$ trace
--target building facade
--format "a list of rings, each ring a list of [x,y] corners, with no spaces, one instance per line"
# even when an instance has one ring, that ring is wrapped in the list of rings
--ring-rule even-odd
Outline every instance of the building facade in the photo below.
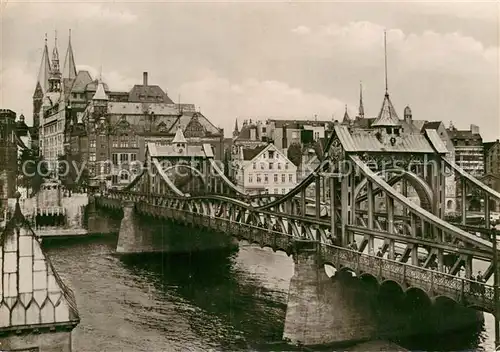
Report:
[[[16,133],[17,129],[16,120],[16,114],[14,111],[7,109],[0,109],[0,190],[0,200],[2,204],[1,207],[3,208],[7,206],[7,199],[13,197],[16,190],[16,184],[18,169],[18,161],[17,157],[18,153],[18,139]]]
[[[224,134],[222,129],[216,127],[191,104],[175,104],[159,86],[150,84],[148,80],[148,73],[144,71],[142,84],[135,85],[127,92],[110,90],[107,84],[100,79],[93,79],[88,71],[77,71],[70,37],[63,69],[59,69],[59,56],[56,41],[52,54],[52,60],[49,60],[47,42],[45,43],[40,70],[33,98],[34,113],[33,117],[37,128],[41,155],[54,165],[60,155],[71,154],[87,165],[90,177],[109,178],[115,186],[127,184],[131,179],[130,163],[136,161],[143,162],[145,155],[145,146],[150,142],[165,144],[172,140],[178,128],[182,128],[188,142],[194,145],[208,143],[214,148],[216,159],[221,160],[224,152]]]
[[[242,188],[249,194],[285,194],[296,186],[297,168],[282,152],[271,143],[266,146],[261,146],[253,148],[240,146],[238,150],[239,152],[239,158],[233,161],[234,173],[234,178],[238,186]]]
[[[485,170],[484,157],[484,150],[483,141],[478,126],[474,125],[470,125],[470,130],[457,130],[454,126],[450,126],[447,130],[455,149],[455,162],[463,169],[470,174],[476,177],[480,177],[484,175]]]

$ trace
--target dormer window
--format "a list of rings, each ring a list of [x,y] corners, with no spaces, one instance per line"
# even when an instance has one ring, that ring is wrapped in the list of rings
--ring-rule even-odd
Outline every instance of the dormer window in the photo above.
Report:
[[[392,134],[392,129],[393,131],[392,127],[386,127],[386,133],[388,134]]]

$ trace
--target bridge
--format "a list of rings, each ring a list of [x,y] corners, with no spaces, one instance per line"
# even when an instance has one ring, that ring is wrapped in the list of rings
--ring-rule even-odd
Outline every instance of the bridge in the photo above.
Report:
[[[490,229],[490,203],[500,201],[500,194],[486,186],[446,158],[447,149],[434,129],[418,134],[401,130],[397,124],[382,123],[369,129],[355,129],[337,123],[330,132],[321,165],[286,195],[249,195],[229,180],[214,159],[209,145],[189,146],[180,132],[169,147],[148,144],[143,169],[125,189],[95,191],[90,200],[91,216],[107,211],[121,219],[117,249],[118,253],[203,249],[229,244],[231,237],[285,252],[294,258],[295,273],[291,281],[285,321],[284,338],[307,345],[370,339],[390,330],[407,331],[410,327],[420,329],[427,325],[443,331],[478,321],[478,310],[495,314],[498,331],[498,307],[496,261],[496,233]],[[456,223],[445,220],[445,177],[454,177],[461,185],[461,221]],[[467,226],[466,194],[471,189],[478,189],[484,196],[485,227]],[[403,299],[406,306],[419,307],[396,318],[396,302]],[[171,222],[191,229],[181,234],[164,230]],[[325,273],[324,264],[333,266],[337,271],[331,279]],[[475,281],[472,275],[479,270],[483,272],[484,281]],[[309,186],[314,188],[315,196],[312,200],[305,196]],[[373,301],[373,296],[391,297],[389,302]],[[440,304],[446,304],[447,310],[439,311]]]

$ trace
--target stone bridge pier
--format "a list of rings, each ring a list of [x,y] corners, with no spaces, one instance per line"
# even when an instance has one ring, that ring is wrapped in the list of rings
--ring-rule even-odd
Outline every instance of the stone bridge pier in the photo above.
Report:
[[[87,230],[89,234],[115,234],[119,232],[121,220],[121,211],[111,211],[107,209],[98,208],[96,205],[96,201],[94,196],[89,196],[88,204],[86,205],[85,210],[84,219],[83,223]]]
[[[467,328],[470,334],[474,334],[484,320],[482,312],[467,308],[448,300],[431,300],[423,291],[410,289],[404,293],[398,284],[392,281],[384,281],[381,285],[374,276],[354,275],[351,271],[340,268],[331,278],[326,274],[323,263],[317,249],[316,242],[308,240],[299,240],[294,242],[293,258],[294,262],[294,274],[290,282],[283,338],[294,344],[311,346],[336,344],[340,345],[370,340],[426,334],[439,334]]]
[[[138,253],[150,253],[154,252],[173,253],[191,252],[212,250],[231,247],[237,244],[230,234],[216,232],[195,226],[187,220],[185,222],[167,220],[140,213],[138,211],[134,202],[126,200],[123,204],[123,217],[120,224],[117,248],[117,253],[127,254]]]

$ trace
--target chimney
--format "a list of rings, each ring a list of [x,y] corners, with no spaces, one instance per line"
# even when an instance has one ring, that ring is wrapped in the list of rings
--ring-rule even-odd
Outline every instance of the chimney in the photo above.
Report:
[[[472,124],[470,126],[470,130],[472,134],[479,134],[479,126]]]
[[[148,85],[148,72],[143,72],[143,85],[146,86]]]
[[[256,128],[254,127],[253,126],[250,130],[250,140],[256,140]]]

